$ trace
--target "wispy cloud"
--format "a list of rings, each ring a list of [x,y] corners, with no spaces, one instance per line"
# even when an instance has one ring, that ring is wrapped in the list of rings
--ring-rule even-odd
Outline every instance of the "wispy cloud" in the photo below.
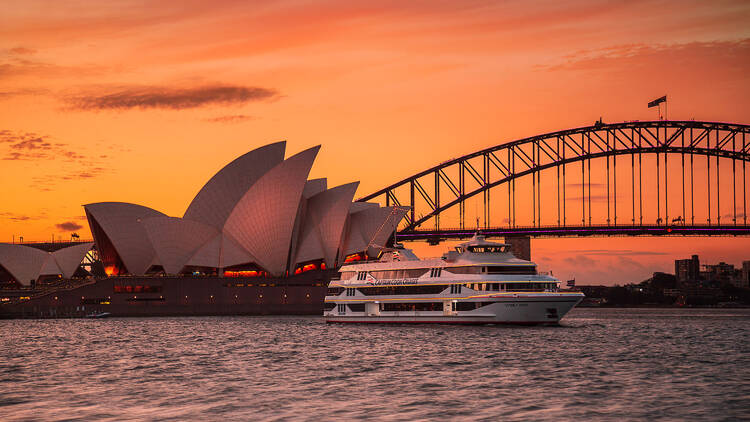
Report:
[[[563,259],[563,262],[573,266],[579,266],[582,268],[593,268],[597,266],[597,261],[590,258],[585,255],[573,255],[575,256],[570,256]]]
[[[71,108],[81,110],[116,110],[139,109],[168,109],[177,110],[195,108],[211,105],[224,105],[239,104],[276,98],[278,94],[276,90],[262,87],[250,87],[226,85],[208,85],[200,87],[184,88],[150,86],[144,87],[127,87],[115,89],[110,92],[99,93],[68,97],[64,100]]]
[[[30,187],[39,191],[51,191],[53,187],[62,182],[93,179],[111,171],[99,161],[107,156],[105,155],[90,156],[82,151],[76,149],[67,143],[59,142],[48,136],[30,132],[17,132],[6,130],[0,130],[0,155],[0,160],[7,161],[29,162],[42,161],[48,162],[53,161],[60,163],[54,169],[39,175],[29,177]]]
[[[585,249],[583,250],[568,250],[569,253],[584,255],[596,255],[619,256],[630,256],[653,255],[667,255],[667,252],[649,251],[645,250],[617,249]]]
[[[35,54],[36,50],[31,48],[20,46],[16,47],[15,47],[8,50],[9,53],[15,55],[28,55]]]
[[[44,159],[49,158],[54,147],[47,137],[33,133],[24,133],[12,132],[8,130],[0,130],[0,148],[6,153],[2,160],[11,161]]]
[[[67,144],[53,141],[50,137],[30,132],[15,132],[7,130],[0,130],[0,151],[5,152],[4,161],[31,161],[43,159],[53,159],[60,158],[67,162],[73,162],[85,159],[86,157],[73,149]]]
[[[45,95],[50,93],[50,91],[46,89],[34,88],[20,88],[16,89],[4,91],[0,91],[0,100],[4,100],[9,99],[14,97],[25,96]]]
[[[47,63],[14,56],[7,59],[0,63],[0,79],[3,79],[17,76],[34,75],[41,75],[58,74],[62,73],[63,67]]]
[[[599,183],[593,182],[591,183],[566,183],[565,186],[570,189],[580,189],[582,185],[583,186],[589,187],[589,186],[595,189],[604,187],[607,185],[604,183]]]
[[[551,70],[599,70],[616,69],[620,71],[649,70],[658,67],[655,63],[663,63],[672,65],[705,67],[705,63],[721,63],[724,67],[728,66],[739,72],[749,63],[747,58],[750,54],[750,39],[706,42],[695,42],[668,45],[660,44],[651,45],[641,44],[625,44],[596,49],[581,50],[565,56],[562,62],[554,64],[537,66],[538,70],[546,71]]]
[[[86,167],[84,170],[78,169],[69,170],[65,172],[48,175],[35,176],[31,178],[31,186],[35,189],[41,191],[52,191],[52,188],[59,184],[61,182],[69,182],[93,179],[108,173],[109,169],[102,167]]]
[[[14,213],[10,212],[0,212],[0,219],[5,219],[13,221],[28,221],[39,220],[47,217],[45,215],[33,216],[31,215]]]
[[[600,203],[606,202],[615,198],[615,195],[611,194],[609,198],[605,195],[587,195],[583,196],[579,195],[576,196],[566,195],[565,199],[568,201],[581,201],[582,199],[588,201],[589,199],[593,202]],[[618,194],[617,198],[621,198],[623,196]]]
[[[205,121],[215,123],[238,123],[257,119],[253,116],[245,115],[228,115],[224,116],[220,116],[209,118],[204,119]]]

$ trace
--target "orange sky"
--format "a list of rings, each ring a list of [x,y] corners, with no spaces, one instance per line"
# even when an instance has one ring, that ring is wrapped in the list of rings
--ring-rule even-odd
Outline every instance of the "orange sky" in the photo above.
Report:
[[[668,93],[670,118],[750,123],[750,4],[743,1],[652,1],[492,2],[484,1],[350,2],[142,1],[60,2],[24,0],[5,2],[0,19],[0,240],[68,238],[72,229],[89,238],[81,204],[103,201],[135,202],[179,217],[205,181],[230,160],[258,146],[286,138],[290,153],[323,144],[311,177],[328,177],[331,185],[361,180],[358,197],[447,159],[518,138],[591,123],[601,116],[606,122],[655,119],[655,111],[645,108],[646,101]],[[672,259],[696,252],[708,259],[737,263],[750,257],[749,239],[566,239],[534,241],[534,258],[562,277],[574,276],[585,282],[624,282],[673,268]],[[439,251],[419,245],[418,250],[433,255]]]

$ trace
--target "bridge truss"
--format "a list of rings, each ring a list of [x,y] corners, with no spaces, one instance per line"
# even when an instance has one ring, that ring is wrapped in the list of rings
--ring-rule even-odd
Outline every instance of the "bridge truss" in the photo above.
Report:
[[[645,121],[595,125],[554,132],[505,143],[444,162],[359,199],[383,204],[409,207],[410,211],[399,228],[399,239],[442,239],[467,237],[476,229],[499,236],[660,235],[750,235],[750,227],[747,223],[747,164],[750,160],[750,125],[692,121]],[[475,211],[476,222],[465,219],[470,198],[477,207],[481,201],[483,212]],[[449,228],[441,224],[441,216],[453,211],[458,211]],[[499,213],[505,217],[493,226],[493,218]],[[524,180],[526,185],[531,185],[517,190],[515,185]],[[723,213],[731,205],[731,213]]]

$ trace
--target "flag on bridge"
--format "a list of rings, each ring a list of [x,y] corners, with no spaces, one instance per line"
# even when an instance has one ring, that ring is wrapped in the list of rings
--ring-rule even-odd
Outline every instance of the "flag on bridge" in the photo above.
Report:
[[[649,102],[648,104],[648,108],[655,107],[662,103],[663,103],[667,101],[667,97],[666,95]]]
[[[573,280],[568,280],[567,282],[567,286],[570,287],[575,287],[575,279],[571,279]]]

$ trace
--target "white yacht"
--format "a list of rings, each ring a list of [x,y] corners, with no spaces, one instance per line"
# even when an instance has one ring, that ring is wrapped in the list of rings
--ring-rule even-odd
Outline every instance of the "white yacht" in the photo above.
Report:
[[[340,269],[341,279],[331,281],[325,301],[324,316],[327,322],[379,323],[503,324],[556,324],[577,304],[585,297],[581,292],[560,292],[560,281],[550,275],[538,273],[535,263],[516,258],[509,251],[510,245],[488,241],[477,233],[470,241],[461,244],[440,258],[419,260],[409,249],[398,248],[385,250],[378,261],[347,264]]]

